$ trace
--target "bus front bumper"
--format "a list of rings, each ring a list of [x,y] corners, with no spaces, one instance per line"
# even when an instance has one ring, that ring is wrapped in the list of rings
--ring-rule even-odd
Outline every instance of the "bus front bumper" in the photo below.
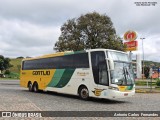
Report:
[[[104,90],[103,93],[102,91],[100,96],[95,96],[99,98],[110,99],[123,98],[131,97],[135,95],[135,89],[131,90],[132,91],[127,91],[123,92],[121,91],[113,90],[107,89],[109,90]]]

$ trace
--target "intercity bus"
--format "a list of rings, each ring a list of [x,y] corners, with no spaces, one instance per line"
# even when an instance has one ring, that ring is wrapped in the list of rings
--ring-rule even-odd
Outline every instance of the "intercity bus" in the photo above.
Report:
[[[132,68],[132,63],[128,56],[125,52],[107,49],[92,49],[90,50],[80,51],[72,52],[74,51],[60,52],[56,53],[33,58],[29,58],[22,60],[21,74],[20,81],[20,85],[27,88],[31,91],[38,92],[39,90],[48,91],[53,91],[59,93],[69,94],[74,95],[79,95],[81,99],[87,100],[89,97],[102,98],[110,99],[119,98],[132,97],[135,93],[135,85],[134,76]]]

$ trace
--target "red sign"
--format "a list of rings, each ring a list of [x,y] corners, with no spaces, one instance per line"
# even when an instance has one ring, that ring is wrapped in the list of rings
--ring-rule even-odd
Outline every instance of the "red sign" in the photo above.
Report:
[[[137,37],[137,33],[134,31],[127,31],[124,35],[124,39],[127,41],[134,41]]]
[[[132,41],[128,42],[123,43],[127,46],[126,51],[133,51],[137,50],[138,44],[138,42],[136,41]]]

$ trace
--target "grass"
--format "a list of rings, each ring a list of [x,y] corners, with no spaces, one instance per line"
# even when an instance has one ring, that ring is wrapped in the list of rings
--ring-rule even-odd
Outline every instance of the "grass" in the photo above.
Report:
[[[160,85],[158,88],[156,84],[157,80],[152,80],[152,87],[155,87],[151,89],[153,90],[151,90],[150,86],[151,88],[151,80],[144,80],[146,81],[142,80],[137,80],[139,81],[135,81],[136,86],[147,86],[147,81],[148,83],[149,88],[140,88],[136,89],[136,93],[152,93],[150,92],[156,93],[160,93]]]
[[[9,74],[5,74],[5,78],[0,78],[2,80],[8,79],[6,80],[11,79],[19,79],[20,75],[20,73],[9,72],[11,73]]]
[[[156,88],[158,87],[155,88],[156,90],[160,90],[160,87]]]
[[[160,86],[156,86],[155,88],[160,90]]]
[[[17,73],[19,73],[20,72],[21,64],[22,59],[11,59],[10,64],[14,66],[9,68],[10,72]]]
[[[147,81],[137,81],[134,83],[138,86],[146,86],[147,85]],[[152,81],[152,86],[156,86],[156,82],[154,81]],[[148,85],[150,86],[151,85],[151,81],[148,81]]]
[[[2,80],[7,79],[19,79],[20,73],[21,63],[22,59],[18,58],[19,59],[16,58],[12,59],[11,58],[10,64],[13,66],[8,69],[10,72],[10,74],[6,74],[6,76],[5,74],[6,78],[0,78],[0,79],[4,79]]]
[[[11,73],[7,76],[6,74],[7,79],[8,78],[16,79],[19,78],[20,74],[21,64],[22,59],[18,58],[14,58],[16,59],[11,59],[10,64],[14,66],[12,67],[10,67],[9,70]]]
[[[16,73],[12,72],[8,75],[6,75],[6,78],[15,78],[15,79],[19,78],[20,74],[21,73]]]

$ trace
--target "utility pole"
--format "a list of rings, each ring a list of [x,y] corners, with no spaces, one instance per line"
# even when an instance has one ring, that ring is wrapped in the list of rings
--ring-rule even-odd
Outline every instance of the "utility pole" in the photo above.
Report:
[[[143,74],[142,79],[143,81],[144,77],[144,51],[143,40],[146,38],[140,38],[142,41],[142,51],[143,59],[142,66],[143,70],[141,71],[143,71],[142,76]]]

